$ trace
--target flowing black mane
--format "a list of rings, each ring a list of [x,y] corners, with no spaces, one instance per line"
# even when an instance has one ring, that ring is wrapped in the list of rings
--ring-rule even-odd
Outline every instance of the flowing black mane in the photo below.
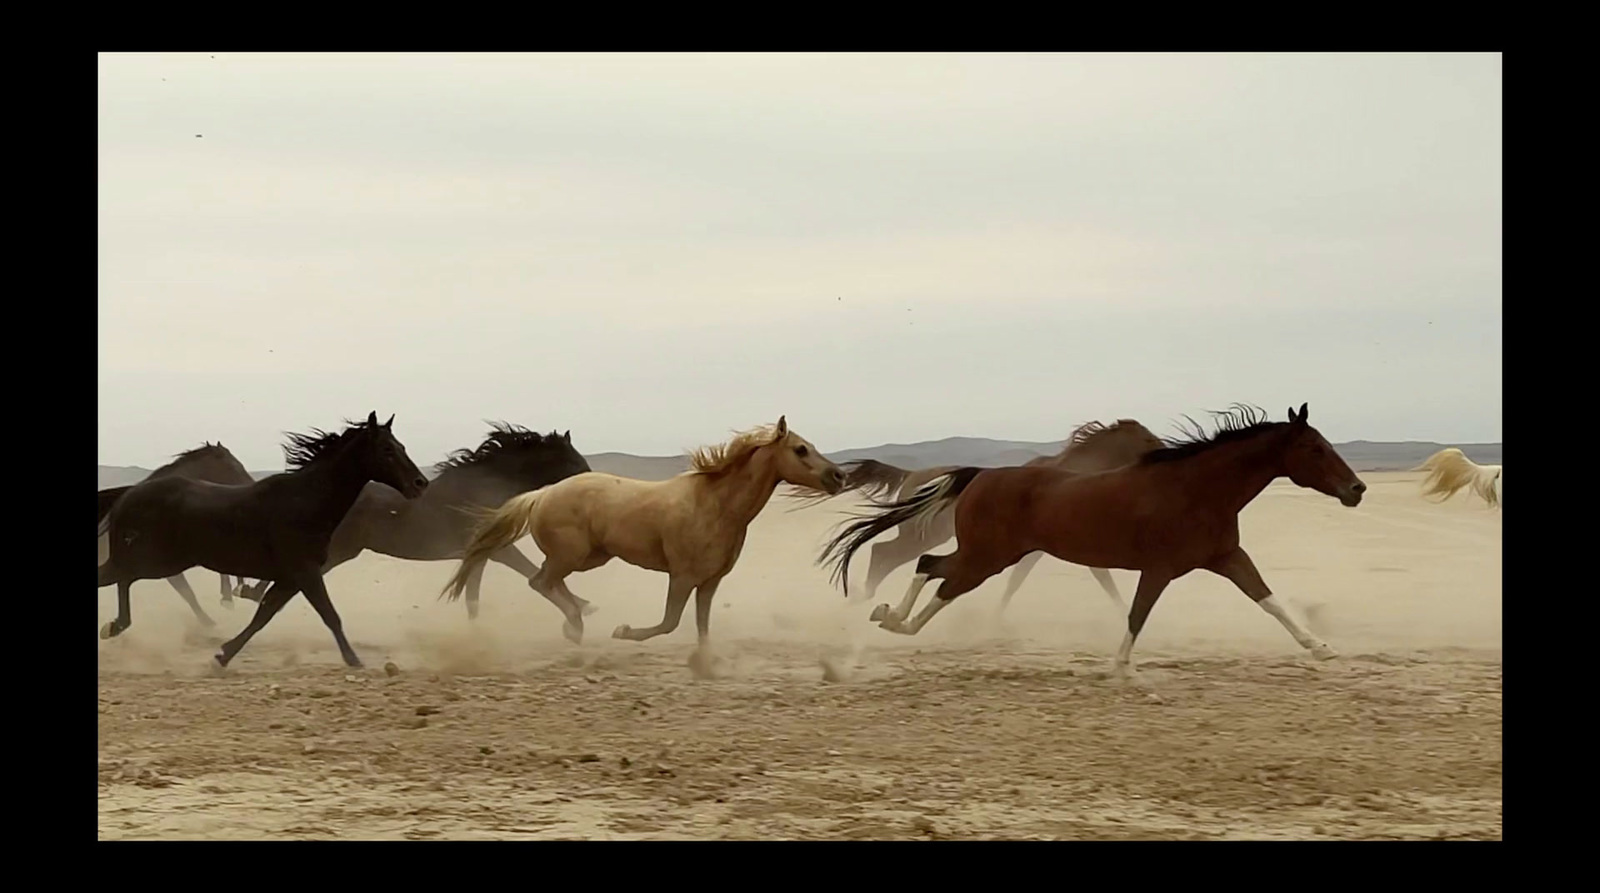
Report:
[[[306,433],[286,432],[288,440],[284,447],[286,469],[293,470],[304,468],[340,445],[367,431],[376,430],[376,427],[366,422],[352,423],[347,421],[347,428],[341,432],[331,433],[314,428]]]
[[[1289,423],[1269,421],[1265,411],[1259,408],[1236,403],[1229,410],[1209,412],[1215,423],[1215,429],[1209,434],[1190,417],[1185,416],[1188,426],[1180,426],[1180,435],[1162,439],[1168,446],[1144,454],[1139,461],[1142,465],[1178,460],[1200,454],[1220,445],[1249,439],[1267,431],[1283,428]]]
[[[436,466],[436,472],[441,473],[451,470],[479,467],[510,457],[557,448],[567,443],[562,435],[553,431],[547,435],[505,422],[490,422],[491,431],[476,449],[457,449]]]

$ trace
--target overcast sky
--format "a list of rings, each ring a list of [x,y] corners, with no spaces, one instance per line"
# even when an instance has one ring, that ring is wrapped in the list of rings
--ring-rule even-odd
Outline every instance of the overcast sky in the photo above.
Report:
[[[1501,439],[1501,63],[1498,55],[217,55],[101,55],[99,62],[99,461],[152,467],[202,440],[223,441],[251,468],[281,468],[281,434],[380,412],[421,464],[480,439],[486,418],[570,431],[579,450],[669,454],[784,415],[823,451],[961,435],[1051,441],[1084,420],[1135,417],[1164,434],[1174,418],[1243,400],[1282,416],[1303,401],[1329,439],[1492,441]]]

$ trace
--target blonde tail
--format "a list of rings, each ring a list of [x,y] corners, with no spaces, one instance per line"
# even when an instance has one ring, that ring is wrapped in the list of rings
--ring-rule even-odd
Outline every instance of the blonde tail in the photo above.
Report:
[[[464,550],[462,560],[455,574],[441,592],[441,596],[453,601],[459,598],[473,572],[487,561],[490,555],[515,542],[527,533],[534,513],[542,495],[541,489],[513,496],[496,510],[476,512],[482,519]]]

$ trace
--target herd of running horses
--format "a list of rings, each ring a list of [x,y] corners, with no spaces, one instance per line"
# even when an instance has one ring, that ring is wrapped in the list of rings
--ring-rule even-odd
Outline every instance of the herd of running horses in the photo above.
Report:
[[[1139,577],[1114,671],[1129,676],[1133,646],[1159,596],[1173,581],[1197,569],[1224,576],[1277,621],[1315,658],[1336,656],[1268,586],[1240,542],[1238,514],[1274,480],[1284,478],[1355,508],[1367,487],[1314,426],[1304,404],[1281,422],[1245,405],[1217,414],[1211,431],[1194,426],[1173,438],[1158,438],[1136,420],[1086,424],[1072,433],[1059,453],[1012,467],[942,467],[908,471],[868,459],[836,465],[782,419],[690,453],[691,470],[664,481],[643,481],[593,471],[566,434],[545,434],[497,423],[478,447],[450,454],[430,481],[376,412],[340,431],[288,435],[285,472],[256,481],[224,446],[207,443],[181,454],[137,484],[99,491],[100,587],[117,586],[118,615],[101,629],[103,639],[121,635],[132,623],[129,593],[135,581],[166,578],[202,624],[213,626],[183,574],[199,566],[219,573],[224,606],[237,597],[258,603],[254,616],[214,657],[224,668],[294,595],[303,594],[329,628],[347,665],[360,666],[322,579],[328,571],[369,549],[404,559],[460,561],[443,594],[454,600],[465,594],[469,617],[478,614],[479,585],[488,560],[510,567],[563,613],[565,637],[577,644],[593,607],[569,588],[566,578],[616,559],[669,576],[664,617],[652,627],[617,626],[612,637],[639,641],[674,631],[692,593],[698,631],[697,670],[708,660],[710,611],[718,585],[737,563],[750,524],[783,483],[792,497],[818,501],[854,491],[867,502],[826,544],[818,558],[853,601],[870,600],[888,573],[915,559],[913,580],[898,606],[876,605],[871,620],[887,631],[913,636],[951,601],[1011,567],[1001,611],[1043,554],[1088,567],[1120,610],[1125,603],[1107,569],[1135,570]],[[1500,467],[1476,465],[1453,447],[1428,458],[1423,492],[1445,498],[1468,486],[1492,506],[1500,505]],[[892,530],[895,537],[872,544],[865,591],[851,595],[847,570],[856,551]],[[530,535],[545,559],[537,565],[514,545]],[[938,579],[933,598],[913,617],[921,589]],[[953,537],[957,548],[944,556],[929,551]]]

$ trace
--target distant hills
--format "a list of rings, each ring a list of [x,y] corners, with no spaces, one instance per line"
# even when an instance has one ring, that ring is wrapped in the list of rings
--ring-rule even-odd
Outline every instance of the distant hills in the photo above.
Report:
[[[918,468],[945,465],[971,465],[991,467],[1021,464],[1037,456],[1059,452],[1065,441],[1033,442],[996,440],[973,437],[954,437],[908,444],[890,444],[828,453],[829,457],[838,462],[869,458],[904,468]],[[1413,469],[1431,454],[1448,446],[1456,446],[1478,464],[1501,464],[1501,443],[1451,444],[1412,441],[1400,442],[1377,442],[1358,440],[1333,446],[1357,472]],[[688,469],[687,456],[637,456],[613,451],[586,456],[593,470],[646,480],[663,480]],[[151,470],[134,466],[99,466],[99,488],[126,486],[142,480]],[[253,471],[258,480],[277,471]]]

